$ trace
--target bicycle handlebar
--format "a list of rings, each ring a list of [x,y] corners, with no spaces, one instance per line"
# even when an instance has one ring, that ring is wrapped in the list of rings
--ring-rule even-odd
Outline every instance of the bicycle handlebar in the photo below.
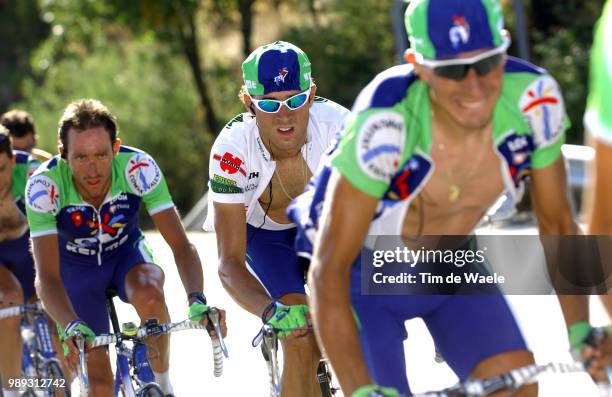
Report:
[[[461,383],[441,391],[418,394],[414,394],[413,397],[456,397],[461,396],[480,397],[484,397],[501,390],[515,390],[519,388],[536,382],[539,376],[544,374],[559,373],[564,373],[585,372],[586,370],[583,363],[577,362],[575,363],[550,363],[543,365],[534,364],[527,366],[515,369],[500,375],[485,379],[469,379]]]
[[[145,325],[139,327],[135,335],[129,335],[122,332],[121,333],[103,334],[96,336],[95,340],[91,343],[91,348],[103,346],[116,343],[123,340],[142,341],[148,337],[186,330],[195,329],[202,329],[206,330],[206,327],[200,323],[188,319],[183,321],[174,323],[154,324]],[[217,337],[211,338],[213,350],[214,374],[217,378],[223,374],[223,358],[229,358],[227,348],[224,342],[220,327],[219,318],[219,313],[217,308],[210,308],[208,317],[213,329],[216,331]]]
[[[5,308],[0,310],[0,319],[4,319],[7,318],[21,315],[28,312],[35,312],[42,311],[42,304],[40,300],[32,304],[20,305]]]

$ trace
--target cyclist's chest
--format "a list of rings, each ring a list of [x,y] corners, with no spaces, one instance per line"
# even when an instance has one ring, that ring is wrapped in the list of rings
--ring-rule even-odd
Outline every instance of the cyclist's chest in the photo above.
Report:
[[[137,228],[138,212],[141,200],[136,196],[124,193],[120,193],[110,199],[105,200],[99,209],[87,203],[72,204],[63,207],[57,216],[57,228],[61,239],[79,243],[76,245],[101,244],[113,242]]]

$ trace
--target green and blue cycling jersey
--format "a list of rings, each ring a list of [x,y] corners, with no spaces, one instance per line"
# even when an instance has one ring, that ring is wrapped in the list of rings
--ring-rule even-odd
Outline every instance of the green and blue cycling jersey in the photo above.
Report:
[[[612,1],[607,1],[600,19],[596,27],[594,42],[591,52],[591,62],[589,94],[585,116],[585,125],[588,131],[597,139],[609,145],[612,145],[612,113],[611,109],[612,95]]]
[[[174,206],[162,172],[152,157],[138,149],[122,146],[119,152],[112,160],[112,179],[110,189],[102,205],[96,208],[83,200],[74,183],[70,166],[57,155],[40,166],[28,181],[26,189],[26,210],[32,238],[56,233],[59,239],[61,259],[85,265],[100,265],[115,258],[120,247],[135,244],[141,239],[142,233],[138,226],[139,204],[143,201],[150,216]]]
[[[436,166],[430,155],[432,148],[429,93],[426,85],[418,78],[409,64],[391,68],[377,76],[361,93],[357,99],[345,129],[334,146],[325,167],[311,182],[305,191],[288,208],[288,217],[299,227],[296,248],[305,256],[311,253],[326,187],[332,168],[338,170],[355,188],[381,199],[369,231],[370,235],[400,235],[403,220],[409,205],[428,181]],[[508,57],[503,77],[503,86],[493,114],[493,126],[492,130],[495,152],[501,160],[501,171],[506,193],[515,200],[519,200],[524,190],[524,182],[529,176],[532,170],[549,166],[561,156],[561,148],[569,122],[558,85],[555,80],[542,69],[513,57]]]
[[[28,177],[33,174],[37,167],[42,163],[29,153],[24,151],[14,150],[13,154],[15,158],[15,165],[13,169],[11,183],[11,189],[13,198],[17,205],[24,215],[26,211],[24,202],[25,190]]]
[[[0,267],[5,267],[10,271],[20,284],[25,303],[35,294],[34,281],[35,277],[34,266],[29,247],[29,235],[27,227],[24,226],[19,237],[9,240],[4,240],[0,241]],[[25,216],[26,211],[24,201],[25,189],[28,178],[41,163],[27,152],[14,150],[13,154],[15,161],[11,177],[11,190],[14,201],[19,211]]]

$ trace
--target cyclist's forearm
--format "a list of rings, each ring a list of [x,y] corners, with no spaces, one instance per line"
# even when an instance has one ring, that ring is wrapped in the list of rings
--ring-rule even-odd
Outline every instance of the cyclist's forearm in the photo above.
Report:
[[[259,317],[272,300],[272,299],[261,285],[247,270],[243,260],[241,263],[237,258],[229,258],[227,259],[220,259],[219,268],[219,275],[224,288],[237,303],[246,310]]]
[[[43,304],[45,310],[53,319],[59,325],[64,328],[72,321],[76,320],[78,318],[71,304],[61,280],[53,277],[46,277],[43,275],[39,275],[36,285],[36,291]]]
[[[174,252],[174,259],[183,285],[186,293],[188,294],[192,292],[203,292],[204,286],[203,273],[201,261],[196,249],[192,244],[189,244],[188,248]]]
[[[558,295],[558,297],[566,324],[568,327],[573,324],[580,322],[589,322],[589,297],[586,295]]]
[[[350,297],[349,278],[335,272],[318,271],[322,268],[313,261],[309,279],[309,286],[311,290],[311,308],[314,313],[313,317],[318,340],[328,357],[341,384],[341,388],[346,396],[350,396],[357,388],[372,383],[360,346],[358,332],[351,308]]]

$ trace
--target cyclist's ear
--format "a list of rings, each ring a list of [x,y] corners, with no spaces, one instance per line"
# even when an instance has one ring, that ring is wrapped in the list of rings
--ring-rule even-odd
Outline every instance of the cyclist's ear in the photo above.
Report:
[[[116,139],[113,145],[113,154],[116,155],[118,154],[121,144],[121,142],[120,138],[116,138]]]
[[[314,102],[317,88],[316,84],[312,84],[310,90],[310,94],[309,101],[311,105]]]

